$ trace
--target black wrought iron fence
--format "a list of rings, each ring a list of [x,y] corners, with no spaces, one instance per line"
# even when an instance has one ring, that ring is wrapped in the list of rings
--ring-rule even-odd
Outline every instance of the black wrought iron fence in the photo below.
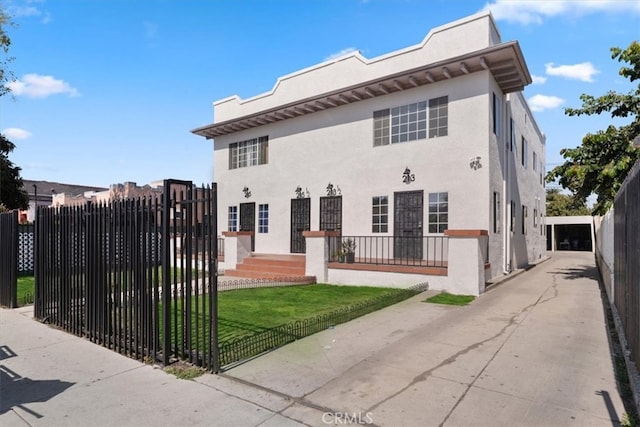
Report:
[[[215,185],[197,188],[187,181],[165,180],[163,196],[114,201],[108,204],[91,204],[87,206],[38,209],[36,225],[36,286],[35,317],[133,358],[169,364],[176,357],[215,371],[218,369],[217,346],[217,269],[216,194]]]
[[[639,261],[640,247],[640,160],[635,165],[618,192],[614,204],[614,302],[622,324],[626,341],[636,366],[640,368],[640,265]]]
[[[448,238],[443,236],[398,237],[394,236],[339,236],[330,238],[329,245],[330,262],[339,262],[384,265],[397,265],[435,267],[446,267],[448,254]]]
[[[18,210],[0,213],[0,305],[7,307],[12,308],[17,306],[17,288],[18,244]]]
[[[253,357],[305,337],[380,309],[404,300],[428,289],[428,283],[422,283],[407,289],[396,289],[374,298],[352,305],[342,307],[332,312],[278,326],[246,337],[242,337],[226,342],[220,342],[220,363],[222,367],[230,365]]]

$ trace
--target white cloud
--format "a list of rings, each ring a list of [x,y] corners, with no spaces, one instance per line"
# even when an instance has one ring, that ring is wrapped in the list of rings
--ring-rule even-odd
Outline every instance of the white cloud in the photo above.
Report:
[[[32,134],[28,131],[23,129],[17,128],[5,128],[1,133],[8,139],[12,141],[28,139]]]
[[[343,49],[340,51],[332,54],[327,57],[326,57],[324,61],[327,61],[336,59],[348,54],[359,51],[354,47],[350,47],[348,48]]]
[[[532,75],[532,83],[535,84],[542,84],[546,83],[547,79],[546,77],[542,76]]]
[[[60,94],[67,94],[72,97],[79,96],[77,89],[73,88],[66,81],[56,79],[52,76],[41,75],[40,74],[26,74],[19,80],[7,84],[13,95],[19,96],[22,95],[33,98],[45,98],[51,95]]]
[[[44,1],[36,0],[26,0],[24,5],[20,4],[13,4],[9,3],[7,7],[7,11],[12,18],[30,18],[37,17],[42,18],[41,22],[45,24],[51,21],[51,16],[48,11],[44,11],[38,7],[33,4],[38,3],[44,3]]]
[[[150,39],[155,39],[158,33],[158,25],[152,22],[147,21],[143,23],[144,29],[144,34],[145,38]]]
[[[495,19],[518,23],[526,25],[531,24],[542,24],[544,19],[561,15],[569,15],[573,17],[593,13],[600,13],[604,12],[611,13],[619,12],[640,14],[640,0],[629,0],[625,1],[613,0],[594,0],[586,1],[564,0],[496,0],[485,5],[483,10],[490,10]]]
[[[586,82],[594,82],[593,75],[600,73],[589,61],[577,64],[569,65],[560,65],[556,67],[553,63],[549,63],[545,64],[545,70],[547,75],[558,76],[570,79],[578,80]]]
[[[529,105],[532,111],[543,111],[549,109],[553,109],[558,107],[564,103],[564,99],[554,96],[549,96],[537,94],[528,99]]]

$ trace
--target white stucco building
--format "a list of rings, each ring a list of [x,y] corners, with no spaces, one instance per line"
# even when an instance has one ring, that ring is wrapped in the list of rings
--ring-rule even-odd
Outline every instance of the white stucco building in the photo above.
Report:
[[[399,286],[420,281],[419,266],[444,267],[445,271],[424,279],[431,287],[477,293],[484,290],[484,282],[541,259],[546,253],[544,218],[545,204],[544,174],[545,140],[521,92],[532,80],[517,41],[502,42],[494,20],[489,13],[480,13],[433,29],[416,45],[371,59],[353,53],[280,77],[271,91],[245,100],[234,96],[214,102],[214,123],[191,131],[214,141],[214,176],[218,186],[218,224],[220,232],[250,231],[254,253],[289,254],[306,253],[307,270],[333,283],[391,283]],[[335,265],[335,250],[309,241],[329,234],[354,237],[358,245],[356,262],[351,268]],[[381,267],[404,263],[380,261],[384,259],[425,261],[408,264],[415,268],[403,270]],[[473,266],[470,279],[450,269],[466,269],[460,263]],[[330,262],[316,265],[309,250]]]

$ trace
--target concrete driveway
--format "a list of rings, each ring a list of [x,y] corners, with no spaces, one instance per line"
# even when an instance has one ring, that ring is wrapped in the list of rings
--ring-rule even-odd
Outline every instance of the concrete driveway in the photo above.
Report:
[[[220,375],[206,374],[193,381],[180,380],[156,367],[145,365],[84,340],[33,321],[29,309],[0,311],[0,426],[257,426],[266,427],[347,425],[410,426],[617,426],[625,410],[616,385],[603,302],[592,253],[557,253],[549,260],[492,289],[466,307],[439,306],[422,302],[430,292],[301,340],[230,369]]]
[[[423,295],[297,342],[227,371],[225,376],[290,399],[293,403],[279,413],[312,426],[325,426],[329,420],[340,426],[340,418],[383,426],[599,426],[618,425],[624,410],[616,384],[603,303],[592,253],[568,252],[554,255],[551,259],[496,287],[465,307],[440,306],[421,302]],[[214,385],[217,378],[208,377],[199,380]]]

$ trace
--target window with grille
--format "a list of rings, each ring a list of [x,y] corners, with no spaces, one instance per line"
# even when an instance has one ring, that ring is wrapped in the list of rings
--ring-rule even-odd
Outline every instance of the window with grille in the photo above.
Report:
[[[388,196],[377,196],[372,198],[372,232],[377,233],[384,233],[388,231]]]
[[[229,169],[233,169],[264,164],[268,163],[268,136],[261,137],[243,141],[231,143],[229,146]]]
[[[228,231],[237,231],[238,215],[238,210],[237,206],[230,206],[228,209]]]
[[[439,193],[429,193],[428,233],[443,233],[448,227],[448,192],[441,192]]]
[[[259,204],[258,215],[258,233],[268,233],[269,223],[269,204]]]
[[[429,138],[446,136],[448,132],[448,97],[445,96],[429,100]]]
[[[418,140],[427,138],[427,130],[429,138],[446,136],[448,132],[448,97],[444,96],[426,101],[419,102],[397,107],[375,111],[373,115],[374,146],[378,146]],[[429,117],[427,123],[427,106]]]

